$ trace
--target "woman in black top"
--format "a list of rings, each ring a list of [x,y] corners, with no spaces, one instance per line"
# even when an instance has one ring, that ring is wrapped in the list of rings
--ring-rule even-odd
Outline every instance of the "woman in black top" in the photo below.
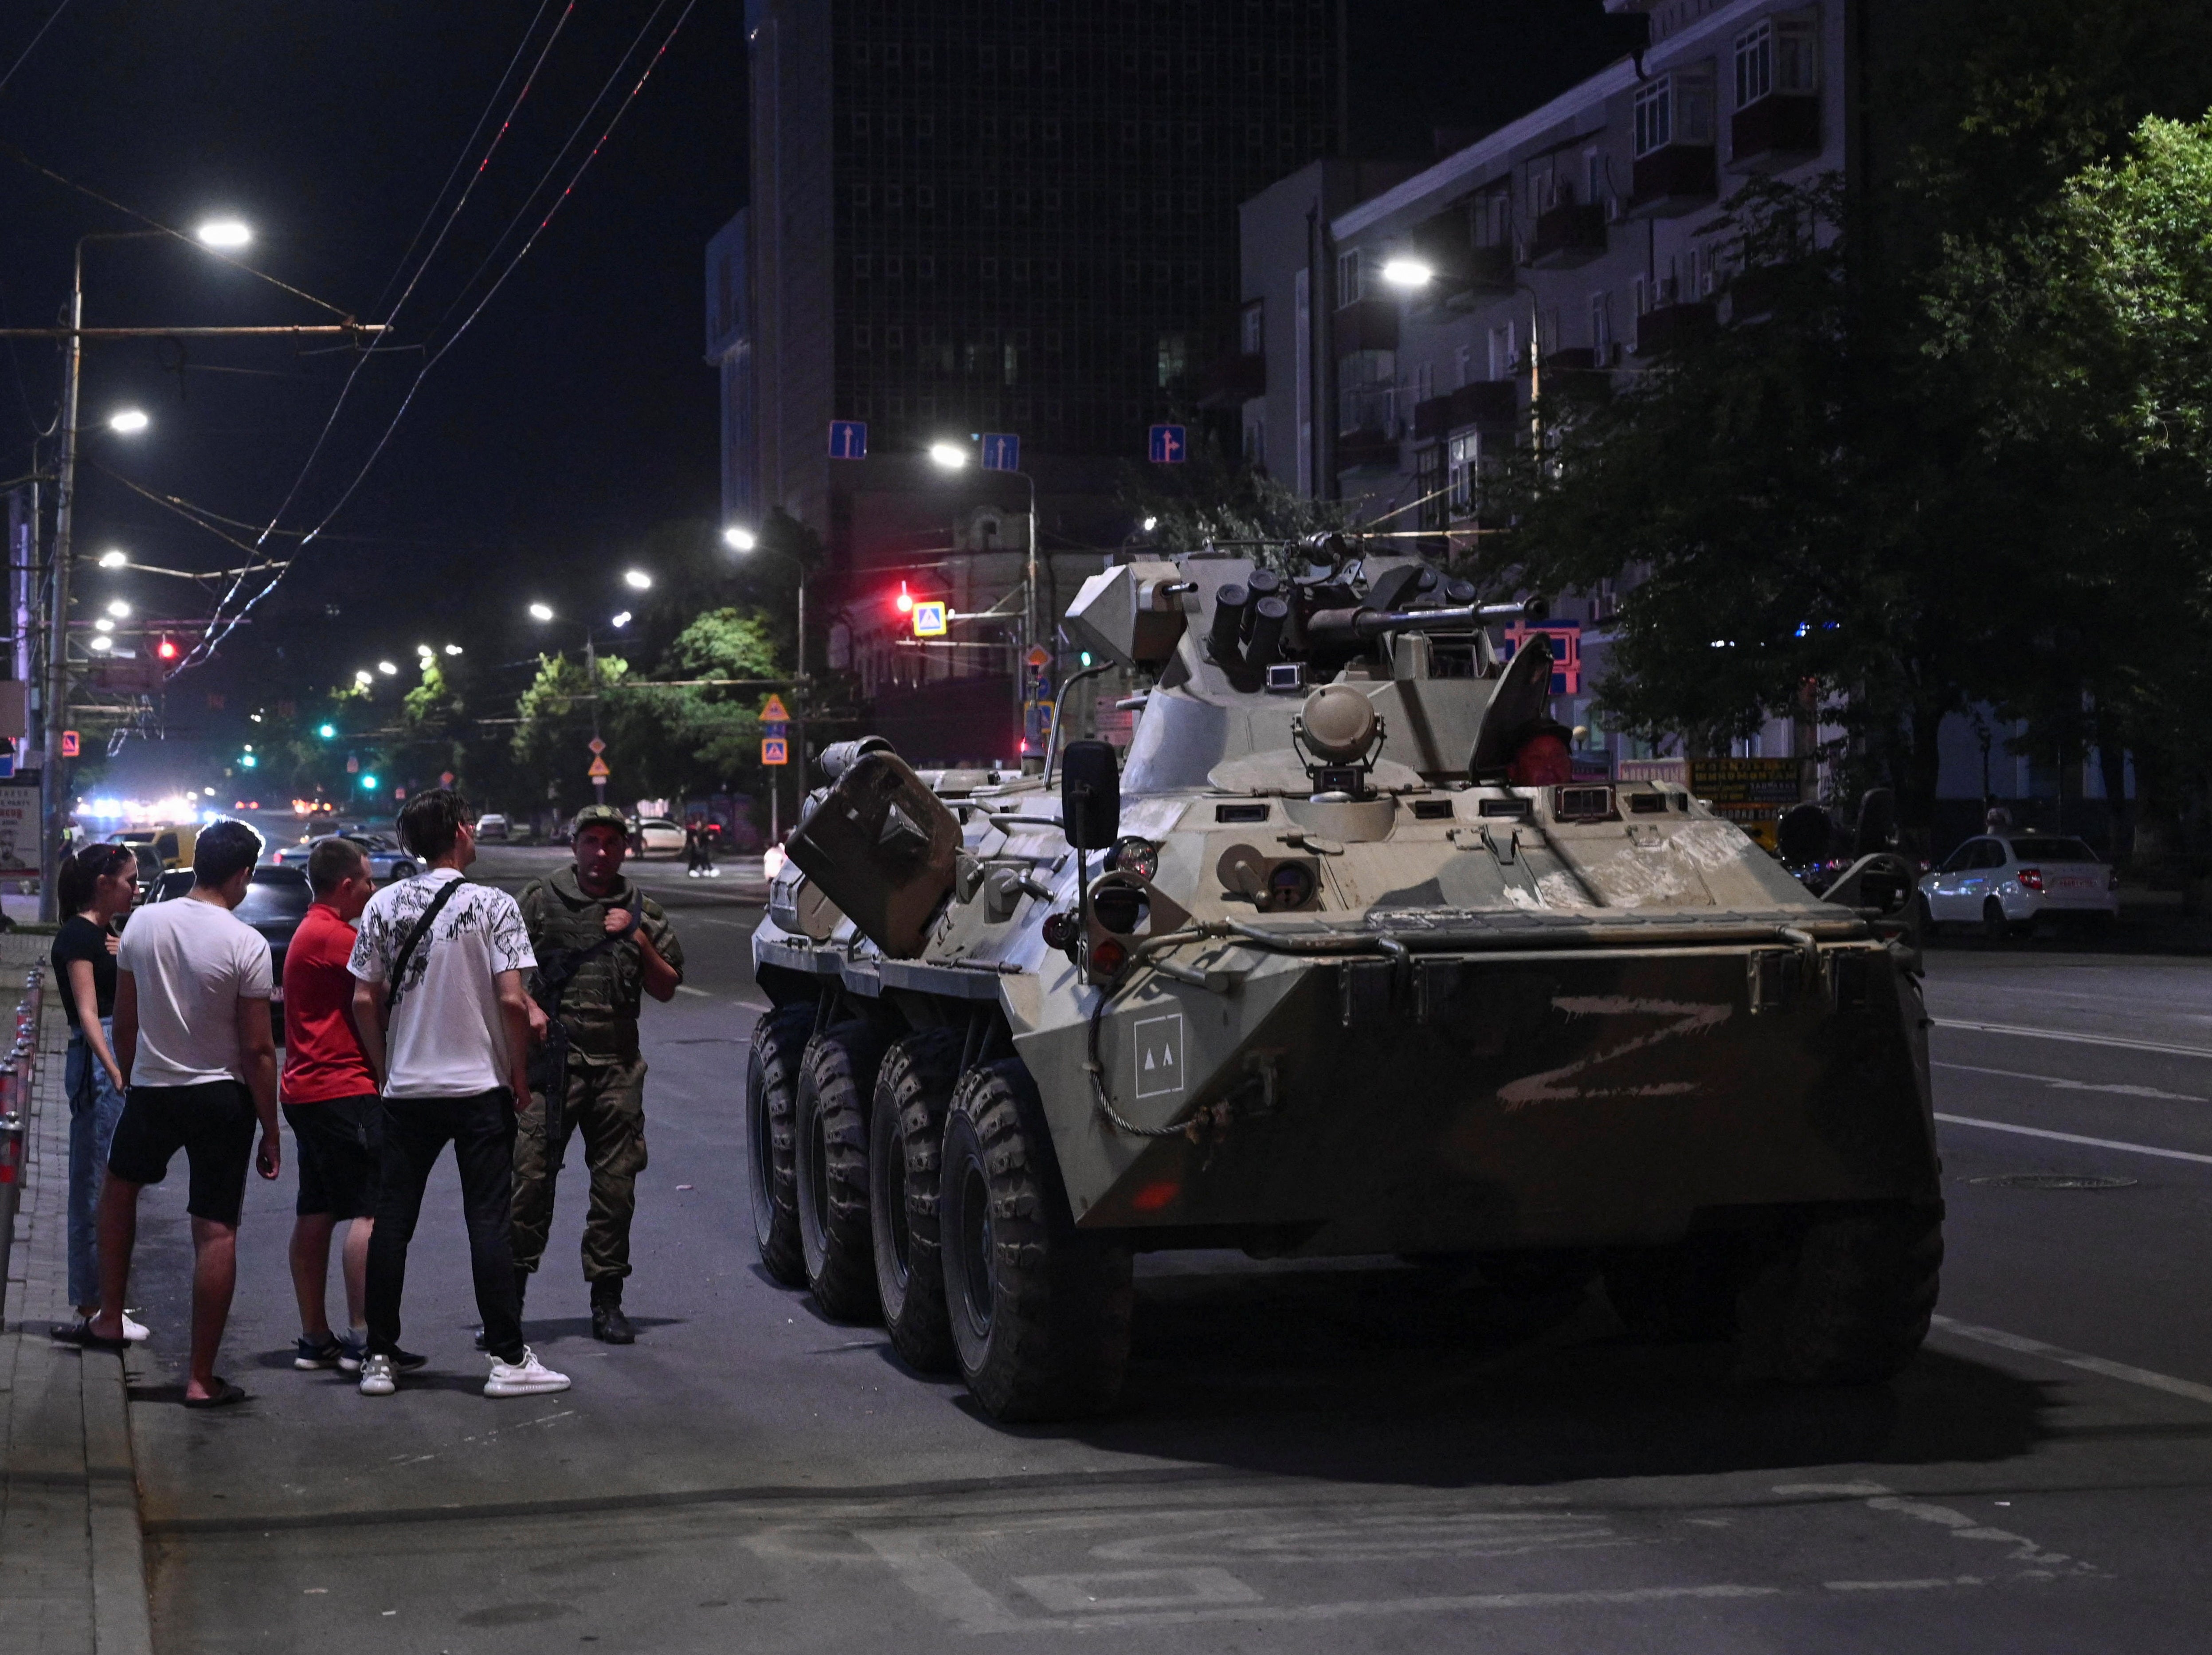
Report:
[[[112,1019],[117,983],[115,921],[131,910],[137,891],[137,862],[128,846],[108,843],[92,845],[64,861],[58,883],[58,906],[66,917],[56,936],[51,956],[61,984],[63,1009],[71,1029],[65,1068],[65,1086],[71,1110],[68,1228],[69,1289],[80,1318],[76,1329],[63,1331],[64,1339],[85,1328],[100,1296],[95,1233],[98,1196],[109,1148],[122,1109],[126,1082],[112,1047]],[[126,1317],[126,1335],[143,1339],[143,1328]]]

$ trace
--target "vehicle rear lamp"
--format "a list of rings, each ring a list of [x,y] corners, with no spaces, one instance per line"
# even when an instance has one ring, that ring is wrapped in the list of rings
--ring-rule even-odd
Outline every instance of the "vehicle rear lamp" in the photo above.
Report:
[[[1074,916],[1063,912],[1054,912],[1046,916],[1040,928],[1044,940],[1049,947],[1064,951],[1072,946],[1077,934],[1077,921]]]
[[[1091,951],[1090,960],[1091,970],[1097,974],[1109,977],[1118,976],[1127,963],[1127,952],[1124,945],[1110,937],[1099,941]]]
[[[2017,875],[2018,882],[2024,889],[2042,894],[2045,888],[2044,877],[2040,868],[2025,867],[2019,870]]]

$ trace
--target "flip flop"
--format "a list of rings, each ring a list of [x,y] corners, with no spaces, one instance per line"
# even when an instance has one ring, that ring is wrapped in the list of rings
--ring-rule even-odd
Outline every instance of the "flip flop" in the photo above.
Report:
[[[184,1397],[183,1407],[191,1409],[204,1409],[224,1407],[248,1400],[249,1393],[217,1375],[215,1381],[217,1389],[210,1396],[202,1398]]]

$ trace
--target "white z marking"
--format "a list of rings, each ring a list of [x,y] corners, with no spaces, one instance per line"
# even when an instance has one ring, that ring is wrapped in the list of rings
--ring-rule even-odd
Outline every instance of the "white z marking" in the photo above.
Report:
[[[1592,1086],[1565,1084],[1587,1070],[1626,1055],[1681,1036],[1705,1031],[1729,1019],[1734,1009],[1732,1004],[1680,1002],[1622,996],[1569,996],[1554,998],[1553,1005],[1571,1017],[1656,1017],[1671,1019],[1660,1028],[1622,1040],[1557,1068],[1520,1078],[1498,1089],[1498,1096],[1510,1110],[1534,1104],[1587,1098],[1665,1096],[1695,1091],[1698,1083],[1688,1080],[1623,1086]]]

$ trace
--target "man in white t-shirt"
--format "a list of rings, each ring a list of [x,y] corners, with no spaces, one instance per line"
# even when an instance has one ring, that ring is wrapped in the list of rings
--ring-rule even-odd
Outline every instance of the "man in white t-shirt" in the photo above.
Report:
[[[430,1171],[450,1141],[460,1177],[475,1289],[491,1365],[487,1396],[527,1396],[568,1389],[568,1378],[544,1367],[522,1341],[509,1228],[517,1102],[528,1102],[529,1003],[523,980],[537,962],[515,898],[462,876],[476,856],[473,824],[459,795],[442,788],[411,798],[398,816],[399,837],[428,871],[379,891],[362,912],[349,970],[356,981],[354,1007],[363,1049],[384,1098],[380,1185],[367,1267],[368,1351],[359,1380],[363,1396],[392,1395],[400,1372],[418,1365],[398,1344],[407,1253]]]
[[[192,1329],[185,1406],[211,1409],[243,1400],[246,1393],[212,1372],[235,1286],[236,1237],[257,1123],[261,1131],[258,1171],[273,1180],[281,1168],[274,1035],[269,1005],[273,979],[269,944],[232,912],[246,896],[264,841],[244,823],[225,820],[202,831],[194,849],[194,887],[181,897],[142,908],[131,916],[118,948],[113,1047],[131,1084],[111,1147],[100,1214],[100,1310],[88,1325],[86,1343],[118,1350],[140,1190],[162,1181],[177,1151],[186,1153],[190,1175],[187,1206],[195,1250]]]

